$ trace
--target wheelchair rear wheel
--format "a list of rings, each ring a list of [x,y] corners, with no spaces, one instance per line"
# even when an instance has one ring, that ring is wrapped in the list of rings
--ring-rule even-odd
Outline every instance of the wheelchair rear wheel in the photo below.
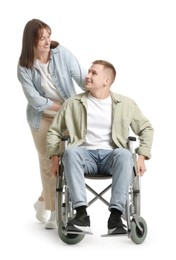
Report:
[[[61,240],[66,243],[69,244],[76,244],[80,242],[84,237],[86,235],[82,234],[64,234],[62,227],[63,229],[63,225],[60,225],[58,228],[58,234]]]

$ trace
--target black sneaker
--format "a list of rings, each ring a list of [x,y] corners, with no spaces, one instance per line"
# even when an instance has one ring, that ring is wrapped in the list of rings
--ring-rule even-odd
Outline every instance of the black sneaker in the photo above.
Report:
[[[108,234],[112,235],[119,234],[126,234],[127,232],[125,228],[127,227],[123,224],[121,217],[117,217],[116,219],[112,218],[109,218],[108,221]]]
[[[78,233],[92,233],[90,227],[90,220],[89,216],[85,215],[79,216],[80,215],[76,215],[73,219],[69,221],[65,229],[66,229],[67,232]]]

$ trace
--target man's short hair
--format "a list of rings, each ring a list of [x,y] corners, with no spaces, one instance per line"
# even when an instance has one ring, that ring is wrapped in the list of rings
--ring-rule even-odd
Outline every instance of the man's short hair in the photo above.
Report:
[[[102,65],[106,68],[111,70],[112,72],[112,84],[114,82],[116,75],[116,71],[114,66],[109,62],[105,60],[97,60],[91,63],[94,64],[92,65],[98,64]]]

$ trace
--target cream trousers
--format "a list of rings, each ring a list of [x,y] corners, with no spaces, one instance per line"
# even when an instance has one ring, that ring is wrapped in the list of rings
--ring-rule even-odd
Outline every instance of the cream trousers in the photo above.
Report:
[[[45,209],[51,211],[55,210],[55,206],[56,188],[56,177],[52,176],[51,175],[51,162],[46,156],[46,135],[49,128],[53,119],[52,117],[45,115],[44,114],[41,120],[40,125],[40,126],[38,130],[31,128],[31,132],[33,137],[34,143],[38,153],[40,171],[41,179],[43,190],[42,194],[44,198],[45,202]]]

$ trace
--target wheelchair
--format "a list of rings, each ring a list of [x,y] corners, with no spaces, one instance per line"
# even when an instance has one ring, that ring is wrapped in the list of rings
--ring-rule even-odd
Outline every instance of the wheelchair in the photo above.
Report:
[[[133,150],[133,142],[136,141],[136,137],[130,136],[128,139],[128,149],[131,151],[134,163],[132,178],[129,189],[129,192],[127,197],[125,214],[121,218],[126,222],[127,236],[136,244],[141,244],[145,239],[147,235],[147,225],[145,220],[141,217],[140,212],[140,205],[141,201],[140,190],[141,189],[140,178],[136,173],[136,154]],[[64,168],[62,164],[62,160],[60,160],[59,169],[59,173],[57,177],[56,188],[56,218],[58,229],[58,234],[60,238],[64,243],[69,244],[77,244],[83,239],[86,234],[84,233],[74,233],[66,232],[65,229],[69,220],[73,218],[76,215],[72,206],[72,202],[69,196],[69,192],[64,174]],[[98,199],[108,206],[110,205],[107,200],[103,196],[111,187],[111,183],[104,189],[100,192],[96,192],[91,186],[86,183],[86,189],[92,193],[94,197],[88,203],[88,207],[92,205]],[[111,176],[103,175],[96,175],[85,174],[85,183],[86,179],[99,180],[103,179],[104,180],[112,178]],[[61,139],[64,145],[64,150],[66,147],[70,136],[65,136]],[[102,235],[103,236],[116,236],[112,234]]]

